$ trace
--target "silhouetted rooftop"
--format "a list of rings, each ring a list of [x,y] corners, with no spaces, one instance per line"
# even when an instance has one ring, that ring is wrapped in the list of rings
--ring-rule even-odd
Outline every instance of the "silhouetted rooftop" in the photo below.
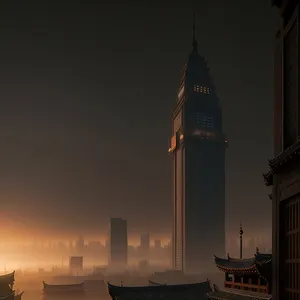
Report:
[[[118,286],[112,285],[108,283],[108,288],[109,294],[113,300],[150,300],[165,299],[196,300],[202,300],[206,299],[206,294],[212,291],[209,280],[205,282],[197,283],[193,284],[171,285],[158,285],[142,286],[134,287],[122,286]]]
[[[83,282],[79,284],[58,285],[56,284],[48,284],[44,282],[43,283],[43,288],[44,294],[58,294],[73,293],[77,294],[84,293],[84,282]]]
[[[15,275],[15,271],[12,271],[14,272],[8,274],[2,275],[0,277],[0,286],[5,285],[13,285],[15,280],[14,275]]]

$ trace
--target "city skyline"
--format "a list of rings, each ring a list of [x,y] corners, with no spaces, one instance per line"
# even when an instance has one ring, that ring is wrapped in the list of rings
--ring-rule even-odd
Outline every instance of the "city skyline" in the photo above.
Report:
[[[159,8],[152,2],[146,12],[140,4],[130,9],[121,2],[116,5],[120,8],[117,12],[112,4],[91,6],[84,4],[80,7],[62,2],[58,10],[55,5],[39,3],[34,10],[25,2],[20,10],[12,3],[3,4],[0,32],[3,38],[2,56],[0,76],[3,84],[0,94],[2,101],[0,132],[3,144],[0,150],[2,156],[0,194],[2,207],[0,217],[1,235],[9,239],[13,237],[74,236],[88,232],[90,236],[104,235],[110,216],[120,216],[128,220],[131,235],[138,236],[140,230],[159,236],[170,236],[172,228],[172,188],[171,163],[166,150],[169,145],[171,111],[173,107],[181,68],[190,48],[191,37],[192,2]],[[232,0],[225,5],[222,1],[203,1],[195,5],[199,50],[208,58],[224,114],[224,127],[230,146],[227,156],[226,226],[228,234],[233,234],[241,219],[254,232],[263,228],[271,228],[270,202],[267,198],[268,191],[261,182],[260,175],[265,169],[267,159],[272,155],[272,111],[272,99],[273,41],[265,38],[272,35],[278,17],[267,4],[261,1],[245,10],[239,1]],[[250,25],[248,16],[256,14],[257,22]],[[263,32],[259,27],[267,22]],[[232,22],[224,22],[224,16]],[[215,7],[223,8],[216,13]],[[259,43],[259,52],[255,47]],[[110,21],[113,14],[115,21]]]

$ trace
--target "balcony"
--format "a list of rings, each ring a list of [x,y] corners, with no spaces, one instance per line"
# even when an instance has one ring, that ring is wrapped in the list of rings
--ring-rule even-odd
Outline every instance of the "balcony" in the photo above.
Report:
[[[244,283],[229,281],[225,281],[224,283],[224,287],[227,288],[239,289],[243,290],[247,290],[257,292],[269,294],[269,290],[268,285],[264,286],[265,285],[260,285]]]

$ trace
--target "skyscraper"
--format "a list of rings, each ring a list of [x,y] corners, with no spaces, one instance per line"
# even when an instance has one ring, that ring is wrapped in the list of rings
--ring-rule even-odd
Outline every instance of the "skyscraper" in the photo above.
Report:
[[[140,246],[140,251],[142,256],[146,259],[150,258],[149,257],[150,243],[150,236],[148,232],[147,234],[145,234],[141,235]]]
[[[80,236],[76,241],[76,250],[77,254],[82,255],[84,254],[85,249],[85,245],[83,236]]]
[[[121,218],[111,218],[110,223],[110,264],[112,267],[123,268],[127,265],[128,248],[127,227],[127,221]]]
[[[173,186],[174,208],[173,245],[173,265],[175,270],[182,270],[188,273],[195,273],[206,271],[208,267],[214,268],[213,254],[225,255],[225,151],[227,143],[222,130],[222,111],[216,91],[210,76],[206,60],[199,55],[195,33],[195,21],[193,27],[193,48],[183,69],[178,94],[178,98],[173,112],[171,145],[169,151],[173,158]]]
[[[269,195],[272,200],[272,250],[273,256],[272,260],[273,264],[272,269],[273,274],[272,299],[276,300],[291,299],[300,299],[300,194],[300,122],[299,79],[299,54],[300,50],[299,43],[300,34],[299,25],[299,0],[273,0],[273,4],[278,7],[281,19],[281,24],[276,36],[274,76],[274,158],[269,161],[270,171],[266,174],[264,174],[266,186],[272,186],[272,194]]]

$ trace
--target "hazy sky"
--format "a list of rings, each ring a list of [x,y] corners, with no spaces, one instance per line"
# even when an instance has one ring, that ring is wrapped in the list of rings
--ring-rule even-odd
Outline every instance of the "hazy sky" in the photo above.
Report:
[[[0,157],[0,169],[1,225],[5,225],[8,218],[17,231],[20,226],[42,232],[62,234],[96,234],[107,231],[109,216],[127,218],[130,231],[138,233],[145,231],[165,234],[171,231],[172,204],[171,191],[171,159],[167,153],[171,131],[171,118],[182,67],[191,49],[192,35],[192,1],[182,1],[177,5],[168,1],[139,1],[76,1],[0,1],[0,64],[0,134],[1,138]],[[259,227],[269,227],[271,203],[268,197],[268,189],[264,187],[262,173],[267,170],[267,159],[272,156],[273,88],[273,46],[276,29],[277,13],[268,0],[245,1],[235,0],[203,0],[196,3],[197,36],[200,54],[206,57],[223,107],[224,128],[229,140],[227,155],[227,222],[230,230],[237,227],[241,219],[249,231]]]

